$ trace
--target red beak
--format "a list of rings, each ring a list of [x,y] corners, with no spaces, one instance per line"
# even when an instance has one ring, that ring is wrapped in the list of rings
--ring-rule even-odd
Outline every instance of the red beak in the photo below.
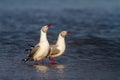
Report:
[[[67,34],[70,34],[71,32],[72,31],[67,31]]]
[[[51,27],[51,24],[46,25],[49,27]]]

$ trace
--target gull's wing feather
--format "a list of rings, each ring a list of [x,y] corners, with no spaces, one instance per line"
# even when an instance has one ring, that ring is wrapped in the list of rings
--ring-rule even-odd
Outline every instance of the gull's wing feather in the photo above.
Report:
[[[32,60],[34,55],[39,48],[40,50],[40,46],[38,45],[36,45],[31,51],[29,55],[28,54],[28,59],[31,60]]]
[[[50,45],[50,54],[48,55],[55,55],[59,53],[60,51],[60,50],[56,48],[59,46],[55,45]]]

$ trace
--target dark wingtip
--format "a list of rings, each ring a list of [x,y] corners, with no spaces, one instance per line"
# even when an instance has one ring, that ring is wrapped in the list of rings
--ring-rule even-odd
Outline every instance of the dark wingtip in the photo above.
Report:
[[[25,51],[29,51],[29,49],[25,49]]]
[[[26,52],[33,50],[31,49],[25,49]]]

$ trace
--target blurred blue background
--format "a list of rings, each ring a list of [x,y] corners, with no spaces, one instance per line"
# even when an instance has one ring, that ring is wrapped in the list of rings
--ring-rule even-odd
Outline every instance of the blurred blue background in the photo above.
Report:
[[[0,68],[0,79],[3,80],[120,80],[120,38],[120,0],[0,0]],[[55,65],[50,65],[48,60],[46,60],[46,65],[32,65],[32,63],[24,63],[20,61],[26,56],[25,49],[29,47],[28,44],[35,45],[39,40],[39,35],[40,35],[39,31],[41,27],[51,22],[52,26],[48,32],[48,39],[51,44],[55,43],[57,39],[59,32],[63,30],[68,30],[72,32],[66,38],[66,43],[67,47],[64,55],[63,55],[55,60],[59,63]]]

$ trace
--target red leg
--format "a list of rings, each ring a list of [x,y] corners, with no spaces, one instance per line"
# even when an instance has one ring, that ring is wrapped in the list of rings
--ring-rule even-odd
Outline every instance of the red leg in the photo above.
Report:
[[[50,61],[51,59],[51,64],[56,64],[55,60],[53,59],[55,58],[49,58]]]
[[[44,59],[41,60],[43,61],[41,61],[44,66]]]
[[[38,65],[38,60],[36,59],[34,64],[37,65]]]

